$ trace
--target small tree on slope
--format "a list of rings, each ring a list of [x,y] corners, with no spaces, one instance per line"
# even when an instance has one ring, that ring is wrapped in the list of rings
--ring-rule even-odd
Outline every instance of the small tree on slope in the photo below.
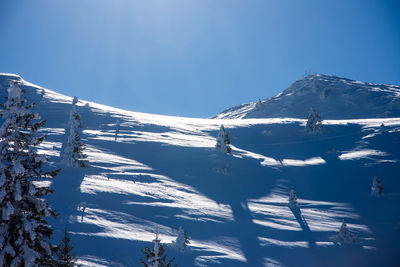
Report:
[[[190,239],[185,230],[180,226],[178,231],[178,235],[176,239],[174,244],[177,250],[180,251],[184,251],[190,242],[189,239]]]
[[[371,196],[381,196],[383,193],[383,186],[380,179],[375,175],[374,174],[373,182],[371,188]]]
[[[225,129],[223,125],[221,125],[219,133],[217,138],[216,149],[224,153],[231,153],[231,150],[229,137],[228,133]]]
[[[321,132],[322,118],[318,113],[314,107],[311,107],[310,110],[305,129],[307,133],[319,133]]]
[[[64,160],[68,166],[73,167],[79,167],[83,168],[87,167],[87,161],[85,160],[87,156],[83,153],[84,147],[83,143],[80,138],[80,130],[82,127],[81,117],[77,110],[75,104],[77,103],[77,99],[78,98],[74,97],[73,104],[70,112],[69,125],[69,135],[66,146],[64,152]]]
[[[8,97],[0,112],[3,122],[0,131],[0,250],[0,266],[29,266],[50,265],[54,263],[53,251],[49,240],[53,231],[44,219],[47,216],[55,216],[55,213],[42,198],[52,192],[48,186],[36,187],[32,182],[47,178],[53,178],[59,170],[47,172],[42,170],[42,165],[47,161],[45,157],[37,154],[36,148],[44,141],[45,137],[37,134],[38,130],[44,125],[45,121],[38,121],[39,115],[30,111],[34,104],[26,105],[26,100],[18,82],[12,82],[8,90]]]
[[[343,219],[339,232],[336,236],[336,240],[340,242],[347,243],[355,243],[356,241],[356,235],[349,230],[344,220]]]
[[[380,128],[379,126],[379,130],[382,134],[383,133],[387,132],[386,126],[383,124],[385,123],[381,123]]]
[[[76,258],[72,253],[73,248],[70,243],[70,239],[67,228],[65,228],[64,233],[63,240],[62,238],[62,243],[59,247],[57,254],[58,258],[58,264],[56,264],[60,267],[71,267],[75,266]]]
[[[154,245],[152,249],[146,247],[143,253],[144,253],[147,262],[143,261],[145,260],[140,260],[144,267],[171,267],[175,259],[175,258],[171,259],[170,261],[166,262],[166,255],[164,255],[165,250],[163,244],[162,246],[161,241],[158,237],[158,233],[156,233],[156,237],[153,241]],[[173,265],[176,266],[178,265]]]

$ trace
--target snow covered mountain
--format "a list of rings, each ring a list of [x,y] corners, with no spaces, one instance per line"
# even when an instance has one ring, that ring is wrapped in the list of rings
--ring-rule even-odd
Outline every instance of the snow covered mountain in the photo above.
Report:
[[[49,136],[38,152],[48,155],[51,165],[63,169],[50,186],[56,191],[48,200],[59,215],[56,220],[49,220],[54,229],[55,243],[60,239],[67,223],[76,253],[82,266],[139,266],[143,248],[150,245],[157,231],[166,248],[168,258],[176,257],[176,263],[181,266],[399,266],[400,230],[400,149],[400,117],[376,118],[379,113],[355,119],[323,120],[321,134],[307,134],[304,130],[305,120],[293,118],[235,119],[200,119],[157,115],[126,111],[90,102],[79,100],[77,105],[84,127],[81,137],[86,146],[85,151],[89,165],[86,169],[68,167],[59,158],[67,141],[66,129],[73,98],[23,81],[18,75],[0,74],[0,96],[4,99],[9,81],[20,79],[29,101],[36,102],[36,110],[47,122],[42,132]],[[232,154],[225,154],[214,149],[221,124],[229,132]],[[189,248],[181,253],[172,246],[181,225],[192,239]],[[384,189],[383,196],[370,196],[375,173],[381,179]],[[387,96],[396,94],[398,87],[391,87],[391,92],[380,92],[376,104],[382,112]],[[289,206],[289,194],[292,188],[297,192],[298,207]],[[355,243],[348,243],[338,237],[346,234],[346,229],[356,236]],[[302,82],[307,82],[329,76],[306,77]],[[304,117],[310,107],[305,105],[304,115],[302,110],[294,117]],[[298,86],[298,103],[305,97]],[[348,228],[341,227],[344,219]],[[315,105],[326,116],[323,108]],[[376,86],[382,90],[390,87]],[[391,114],[397,114],[394,107]]]
[[[292,85],[281,93],[274,97],[247,104],[240,105],[226,110],[214,117],[217,118],[263,118],[286,117],[305,118],[307,115],[311,106],[314,106],[324,119],[343,119],[366,118],[375,118],[400,117],[400,86],[396,85],[386,85],[366,83],[328,75],[317,74],[315,75],[309,75],[302,79],[293,83]]]

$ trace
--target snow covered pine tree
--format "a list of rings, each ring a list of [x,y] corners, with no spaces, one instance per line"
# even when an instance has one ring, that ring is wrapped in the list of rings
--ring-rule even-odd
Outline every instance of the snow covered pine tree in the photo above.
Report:
[[[67,143],[65,148],[63,157],[66,164],[71,167],[78,167],[83,168],[87,167],[87,161],[85,160],[87,156],[83,152],[84,146],[80,138],[80,130],[82,127],[81,117],[76,108],[76,104],[78,101],[76,95],[73,100],[69,120],[69,135]]]
[[[319,133],[321,132],[322,118],[318,113],[314,107],[311,107],[310,110],[309,115],[307,119],[307,123],[306,124],[305,129],[307,133]]]
[[[70,238],[69,236],[67,226],[64,231],[64,237],[63,235],[62,243],[59,247],[57,253],[58,259],[57,266],[60,267],[73,267],[75,266],[76,258],[72,253],[73,248],[70,243]]]
[[[356,235],[349,230],[344,220],[343,219],[341,227],[338,234],[337,234],[335,238],[338,242],[349,243],[355,243],[356,241]]]
[[[166,255],[164,255],[165,250],[163,244],[162,246],[161,241],[158,237],[158,233],[156,233],[156,237],[153,241],[154,245],[152,250],[146,247],[143,253],[144,253],[147,262],[140,260],[144,267],[171,267],[175,259],[175,258],[172,259],[166,263]],[[173,265],[177,267],[177,264]]]
[[[175,246],[178,251],[184,251],[190,242],[189,239],[190,239],[185,230],[180,226],[178,231],[178,235],[174,243]]]
[[[383,186],[380,179],[375,175],[374,174],[373,182],[371,188],[371,196],[381,196],[383,193]]]
[[[53,251],[49,240],[53,231],[44,219],[47,216],[55,216],[55,213],[44,200],[43,196],[53,193],[48,186],[35,186],[32,182],[55,177],[60,170],[46,172],[41,168],[46,161],[45,156],[38,155],[36,149],[44,140],[45,136],[37,135],[38,130],[45,124],[45,120],[39,122],[39,115],[31,111],[33,104],[26,105],[26,99],[18,81],[13,81],[8,89],[8,99],[2,106],[0,113],[3,123],[0,129],[0,169],[1,173],[0,180],[0,266],[41,266],[52,265],[54,261]]]
[[[224,153],[231,153],[230,141],[228,133],[225,129],[223,125],[221,125],[219,133],[217,138],[216,149]]]

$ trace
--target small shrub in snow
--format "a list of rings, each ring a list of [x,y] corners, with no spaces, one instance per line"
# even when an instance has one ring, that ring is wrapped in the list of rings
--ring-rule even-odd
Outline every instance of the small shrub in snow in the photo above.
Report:
[[[357,238],[356,239],[356,235],[349,230],[344,220],[343,219],[339,232],[336,236],[335,238],[338,242],[349,243],[355,243]]]
[[[375,175],[374,176],[371,188],[371,196],[381,196],[383,193],[383,186],[380,179]]]
[[[388,132],[387,131],[386,127],[383,122],[380,126],[379,131],[382,133]]]
[[[146,247],[143,252],[145,256],[145,260],[140,260],[144,267],[171,267],[175,259],[175,258],[172,259],[167,262],[165,252],[164,246],[161,244],[161,240],[158,237],[158,233],[156,233],[156,237],[153,241],[153,249],[148,248]],[[173,265],[176,266],[178,265]]]
[[[179,251],[184,251],[187,247],[190,242],[190,239],[185,230],[180,226],[178,231],[178,235],[174,243],[173,244],[175,248]]]
[[[310,110],[309,116],[308,116],[306,125],[305,129],[307,133],[319,133],[321,132],[322,118],[318,113],[314,107],[311,107]]]
[[[293,189],[291,189],[289,195],[289,203],[288,203],[290,207],[298,207],[297,194],[295,190]]]
[[[80,131],[82,127],[81,117],[76,108],[76,103],[78,102],[77,97],[74,97],[69,120],[69,136],[65,148],[63,157],[65,162],[68,166],[75,167],[79,167],[83,168],[87,167],[87,161],[85,160],[87,156],[83,153],[84,149],[84,145],[80,138]]]
[[[48,216],[55,216],[55,213],[45,201],[44,197],[52,192],[48,186],[36,187],[32,182],[55,177],[59,171],[43,171],[42,167],[46,161],[46,157],[37,154],[37,147],[45,140],[45,136],[39,135],[38,130],[44,125],[45,121],[39,121],[39,115],[31,111],[33,104],[26,106],[26,99],[19,83],[15,81],[9,86],[7,102],[2,107],[0,113],[3,123],[0,129],[0,228],[0,266],[35,266],[50,265],[54,263],[53,249],[49,241],[52,231],[44,218]]]
[[[231,153],[230,141],[228,133],[225,129],[223,125],[221,125],[219,133],[217,138],[216,149],[224,153]]]

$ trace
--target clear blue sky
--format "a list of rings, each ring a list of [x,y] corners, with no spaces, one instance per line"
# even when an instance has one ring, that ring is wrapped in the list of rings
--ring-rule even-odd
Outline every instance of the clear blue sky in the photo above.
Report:
[[[366,0],[240,0],[157,0],[67,0],[63,1],[49,0],[0,0],[0,72],[18,73],[26,80],[70,96],[135,111],[172,115],[207,117],[235,105],[273,96],[286,88],[307,70],[370,82],[400,84],[400,1]]]

